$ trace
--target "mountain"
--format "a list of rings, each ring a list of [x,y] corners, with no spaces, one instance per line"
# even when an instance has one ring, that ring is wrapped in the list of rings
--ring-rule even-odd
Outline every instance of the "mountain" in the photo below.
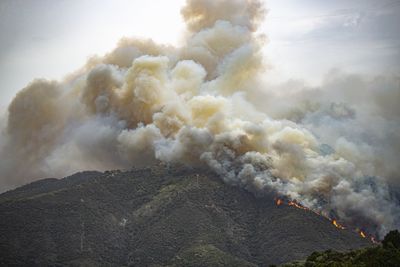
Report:
[[[389,232],[385,237],[381,245],[359,249],[348,252],[340,252],[329,250],[322,252],[314,252],[305,260],[282,265],[282,267],[332,267],[330,266],[341,267],[357,266],[360,267],[375,267],[379,266],[390,267],[396,267],[400,266],[400,234],[397,229]]]
[[[361,238],[355,231],[338,229],[329,220],[312,212],[285,205],[276,205],[273,194],[257,196],[243,189],[227,185],[216,175],[205,170],[174,166],[157,165],[150,168],[133,169],[129,171],[82,172],[63,179],[46,179],[37,181],[0,195],[0,266],[7,266],[149,266],[267,266],[305,258],[313,252],[331,249],[343,251],[372,245],[368,240]]]

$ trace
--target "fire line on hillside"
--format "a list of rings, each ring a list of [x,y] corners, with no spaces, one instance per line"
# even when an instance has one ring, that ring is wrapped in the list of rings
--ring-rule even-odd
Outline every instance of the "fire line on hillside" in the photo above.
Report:
[[[337,228],[341,230],[344,230],[348,228],[341,224],[335,219],[333,219],[326,215],[317,211],[308,208],[302,205],[295,200],[290,200],[286,201],[280,198],[275,198],[275,204],[278,206],[285,205],[293,207],[299,209],[312,212],[327,219],[328,220]],[[375,244],[379,244],[380,243],[373,235],[369,235],[364,231],[358,228],[354,230],[363,238],[368,238],[371,242]]]

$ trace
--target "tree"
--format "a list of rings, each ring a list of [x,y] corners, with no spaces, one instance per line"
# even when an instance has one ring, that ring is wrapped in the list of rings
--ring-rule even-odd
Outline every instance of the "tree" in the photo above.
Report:
[[[394,230],[392,231],[391,231],[387,234],[382,242],[384,248],[389,248],[392,246],[395,248],[400,249],[400,234],[398,230]]]

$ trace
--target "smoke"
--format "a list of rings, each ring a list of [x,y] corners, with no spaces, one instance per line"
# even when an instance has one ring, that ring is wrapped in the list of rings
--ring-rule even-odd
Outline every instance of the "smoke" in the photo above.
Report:
[[[306,206],[337,218],[350,225],[362,226],[381,235],[393,228],[399,227],[400,210],[390,187],[398,183],[397,153],[400,149],[400,130],[398,101],[400,93],[399,77],[368,78],[335,72],[329,73],[322,88],[308,88],[301,83],[292,81],[279,86],[271,86],[261,80],[266,70],[261,51],[266,38],[257,32],[257,27],[267,11],[259,0],[222,0],[218,1],[188,0],[181,12],[189,30],[182,48],[159,45],[150,40],[123,39],[114,50],[102,57],[91,58],[84,67],[61,82],[34,80],[15,97],[9,107],[7,120],[4,124],[0,144],[0,176],[2,188],[6,189],[48,176],[62,177],[81,170],[94,169],[101,170],[150,165],[158,161],[208,167],[219,174],[227,183],[244,187],[255,192],[273,191],[298,201]]]

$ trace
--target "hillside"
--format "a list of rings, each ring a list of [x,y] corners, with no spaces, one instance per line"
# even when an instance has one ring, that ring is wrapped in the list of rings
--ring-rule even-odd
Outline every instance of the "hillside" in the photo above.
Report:
[[[84,172],[62,179],[44,179],[5,193],[0,196],[0,265],[67,266],[105,266],[266,266],[284,263],[305,258],[313,252],[331,249],[340,251],[372,245],[351,230],[338,230],[330,221],[311,212],[284,205],[276,206],[273,195],[256,196],[242,189],[224,184],[215,174],[202,170],[196,170],[183,167],[169,167],[160,165],[151,168],[135,169],[126,172],[116,171],[102,173],[98,172]]]
[[[322,252],[313,252],[306,260],[282,265],[282,267],[328,267],[332,266],[339,267],[347,267],[351,266],[366,267],[374,267],[378,266],[391,267],[396,267],[400,266],[400,234],[397,229],[388,233],[383,240],[381,245],[359,249],[348,252],[340,252],[329,250]]]

